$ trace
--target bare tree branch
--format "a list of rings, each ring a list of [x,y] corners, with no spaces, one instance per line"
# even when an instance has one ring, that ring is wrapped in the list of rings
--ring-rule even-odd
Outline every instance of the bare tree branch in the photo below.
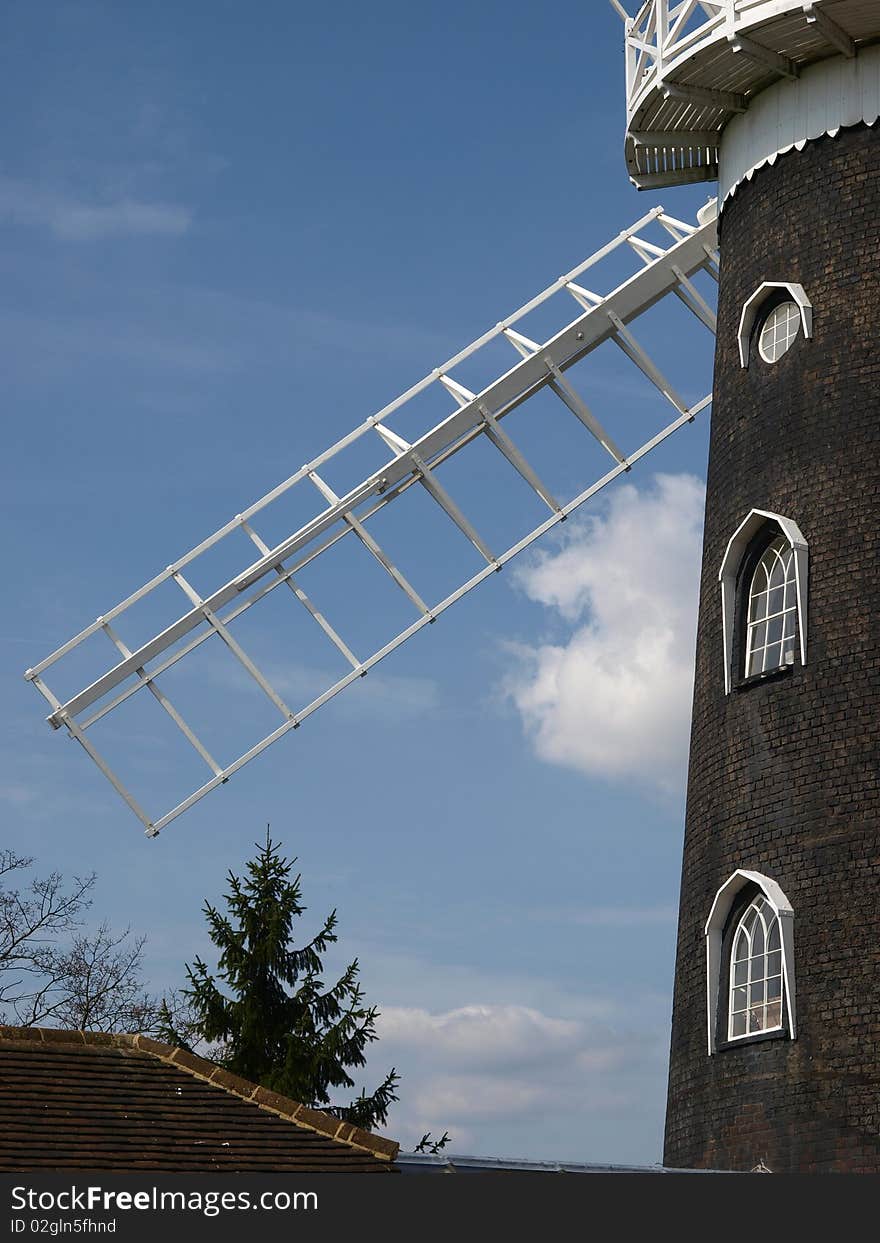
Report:
[[[34,860],[6,849],[0,851],[0,1020],[8,1017],[25,1027],[42,1023],[100,1031],[155,1031],[159,1025],[159,1001],[142,990],[141,969],[145,937],[132,939],[129,928],[117,935],[103,922],[94,933],[80,933],[83,915],[91,905],[95,874],[74,878],[69,888],[57,871],[16,888],[9,888],[2,879],[31,868]]]

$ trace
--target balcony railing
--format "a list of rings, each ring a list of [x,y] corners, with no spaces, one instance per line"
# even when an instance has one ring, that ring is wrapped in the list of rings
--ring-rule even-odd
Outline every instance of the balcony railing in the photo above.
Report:
[[[716,178],[721,132],[732,117],[747,110],[752,98],[780,78],[797,78],[805,66],[829,56],[855,57],[861,44],[880,38],[880,6],[860,0],[648,0],[631,17],[624,0],[610,0],[625,22],[627,114],[626,158],[631,177],[642,188]]]
[[[626,34],[626,81],[628,113],[632,113],[639,96],[663,77],[664,67],[675,61],[705,40],[734,33],[739,5],[736,0],[717,0],[711,3],[700,0],[649,0],[638,12]]]

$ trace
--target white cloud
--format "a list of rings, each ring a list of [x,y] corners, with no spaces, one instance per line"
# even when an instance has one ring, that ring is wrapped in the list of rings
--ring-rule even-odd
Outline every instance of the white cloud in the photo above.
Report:
[[[382,1039],[388,1042],[417,1045],[422,1054],[445,1064],[453,1063],[473,1069],[478,1067],[523,1066],[545,1059],[549,1051],[570,1051],[577,1048],[581,1035],[581,1024],[575,1020],[552,1018],[526,1006],[478,1004],[466,1006],[436,1015],[423,1009],[389,1007],[383,1011],[380,1022]]]
[[[455,1134],[455,1151],[461,1151],[459,1136],[462,1129],[462,1119],[472,1124],[465,1129],[474,1135],[473,1123],[490,1119],[502,1119],[526,1115],[546,1105],[540,1080],[524,1081],[509,1077],[488,1078],[474,1075],[448,1076],[443,1074],[430,1076],[417,1087],[412,1104],[414,1114],[425,1119],[444,1119],[444,1129]],[[431,1130],[431,1123],[426,1122],[426,1129]]]
[[[27,182],[0,177],[0,218],[27,225],[47,228],[57,239],[69,241],[89,241],[107,237],[144,235],[180,236],[190,228],[192,213],[183,206],[165,203],[150,203],[125,198],[106,203],[83,202]]]
[[[610,779],[636,778],[672,791],[680,787],[685,768],[691,704],[704,486],[690,475],[657,475],[649,487],[640,491],[629,484],[616,493],[604,513],[572,526],[558,551],[542,553],[519,571],[514,580],[531,599],[548,607],[569,631],[562,642],[508,645],[515,665],[503,683],[542,759]]]
[[[599,1125],[598,1114],[644,1111],[647,1097],[662,1097],[663,1041],[655,1030],[638,1032],[586,1017],[559,1018],[522,1005],[480,1003],[442,1012],[411,1008],[384,1007],[377,1023],[379,1040],[376,1066],[394,1063],[402,1076],[401,1101],[394,1106],[385,1130],[407,1145],[429,1130],[437,1137],[445,1128],[452,1136],[451,1152],[482,1150],[497,1156],[518,1154],[499,1150],[497,1135],[519,1136],[548,1122],[561,1134]],[[566,1149],[546,1153],[553,1158],[589,1159],[569,1141]]]

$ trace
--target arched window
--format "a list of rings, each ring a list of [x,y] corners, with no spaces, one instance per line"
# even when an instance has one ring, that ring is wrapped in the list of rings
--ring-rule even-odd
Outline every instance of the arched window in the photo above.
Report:
[[[797,598],[794,550],[784,535],[780,534],[770,542],[753,572],[749,586],[745,644],[744,676],[748,678],[794,663],[797,611]]]
[[[794,520],[770,511],[752,509],[730,537],[718,574],[721,588],[725,692],[729,695],[736,687],[792,667],[798,655],[802,666],[807,664],[808,544]]]
[[[751,903],[735,927],[732,938],[729,983],[727,1039],[733,1039],[782,1028],[782,951],[779,919],[764,895],[760,894]]]
[[[756,871],[737,869],[717,892],[706,924],[708,1052],[712,1054],[741,1042],[796,1037],[796,999],[794,969],[794,912],[781,887],[771,878]]]

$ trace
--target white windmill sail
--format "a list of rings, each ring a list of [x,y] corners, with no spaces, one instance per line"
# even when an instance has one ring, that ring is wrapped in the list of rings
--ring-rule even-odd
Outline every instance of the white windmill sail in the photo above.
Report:
[[[78,741],[153,836],[276,741],[284,736],[450,607],[708,407],[712,393],[689,405],[674,389],[634,336],[633,322],[664,298],[675,297],[713,334],[715,314],[693,278],[704,271],[717,280],[716,213],[711,203],[691,225],[655,208],[607,244],[253,504],[24,674],[49,702],[51,727],[63,727]],[[140,692],[152,696],[207,769],[209,775],[170,810],[150,815],[94,745],[91,728]],[[173,704],[162,676],[208,639],[224,646],[241,671],[270,702],[277,718],[276,726],[230,760],[219,759]],[[413,619],[365,657],[341,628],[334,627],[304,588],[298,575],[344,538],[360,542],[395,589],[404,594]],[[290,703],[235,635],[233,622],[279,587],[292,594],[291,607],[301,606],[350,668],[303,704]],[[408,570],[398,567],[378,540],[372,519],[392,505],[402,523],[415,485],[426,492],[447,521],[468,539],[483,565],[439,600],[425,599]],[[480,441],[489,443],[530,488],[550,514],[504,550],[494,549],[480,531],[479,516],[465,514],[444,483],[443,464]],[[604,466],[569,500],[558,499],[516,445],[502,422],[545,390],[556,395],[600,447]],[[637,446],[627,445],[627,427],[603,427],[575,386],[570,371],[605,342],[613,342],[673,408],[674,417]],[[62,701],[45,677],[95,635],[107,637],[111,659],[98,677]],[[203,595],[192,585],[187,567],[228,539],[247,537],[256,556],[215,590]],[[179,588],[182,612],[146,641],[129,647],[121,633],[128,613],[157,591]],[[374,439],[387,461],[339,496],[325,478],[327,464],[364,439]],[[270,543],[259,525],[292,490],[306,491],[319,506],[309,521]],[[474,393],[461,379],[461,368],[500,344],[509,345],[519,360]],[[406,418],[410,405],[429,390],[446,398],[453,411],[422,434],[407,433]],[[601,260],[627,255],[636,271],[605,294],[595,293],[579,282]],[[528,333],[531,317],[558,305],[560,294],[568,310],[561,328],[538,341]],[[653,227],[661,244],[643,236]]]

